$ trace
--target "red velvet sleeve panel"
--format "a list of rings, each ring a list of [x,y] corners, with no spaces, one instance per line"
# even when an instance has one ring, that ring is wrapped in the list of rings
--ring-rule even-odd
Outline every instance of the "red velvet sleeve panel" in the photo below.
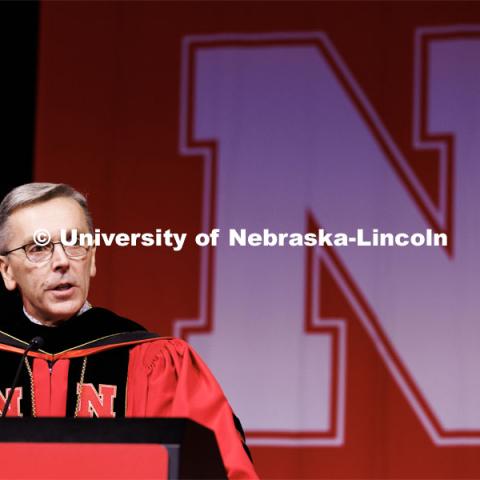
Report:
[[[200,356],[185,341],[178,339],[161,339],[142,344],[131,350],[129,363],[127,393],[127,417],[187,417],[213,430],[216,436],[229,479],[254,479],[258,477],[242,445],[241,437],[235,427],[231,408],[220,386]]]

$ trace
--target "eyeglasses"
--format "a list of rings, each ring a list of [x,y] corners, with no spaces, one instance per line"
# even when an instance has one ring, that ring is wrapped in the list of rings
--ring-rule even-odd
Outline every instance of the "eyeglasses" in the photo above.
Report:
[[[38,263],[48,261],[52,258],[55,246],[57,244],[61,245],[67,257],[75,259],[79,259],[84,257],[88,254],[89,247],[78,245],[65,245],[61,242],[50,242],[45,245],[39,245],[33,242],[32,242],[6,252],[3,252],[2,255],[7,255],[21,249],[23,249],[28,260],[34,263]]]

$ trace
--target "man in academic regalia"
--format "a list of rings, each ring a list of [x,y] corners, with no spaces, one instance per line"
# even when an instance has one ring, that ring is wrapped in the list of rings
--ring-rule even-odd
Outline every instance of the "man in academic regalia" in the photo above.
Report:
[[[18,385],[15,389],[7,416],[130,417],[187,417],[214,430],[229,478],[257,478],[245,444],[241,427],[216,380],[196,352],[183,339],[163,338],[148,332],[140,325],[105,309],[91,306],[87,299],[91,279],[95,274],[95,247],[60,242],[61,231],[94,232],[85,197],[66,184],[30,183],[13,189],[0,204],[0,269],[6,288],[11,291],[19,289],[24,310],[0,320],[0,411],[3,409],[21,355],[33,337],[40,337],[45,341],[40,350],[29,353]]]

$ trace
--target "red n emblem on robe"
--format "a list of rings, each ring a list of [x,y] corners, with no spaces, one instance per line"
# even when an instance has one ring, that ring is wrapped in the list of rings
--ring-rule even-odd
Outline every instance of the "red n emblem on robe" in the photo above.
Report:
[[[81,391],[79,410],[78,411],[77,417],[115,417],[116,415],[114,411],[114,401],[117,391],[117,386],[100,384],[98,391],[91,382],[81,385],[77,383],[77,394]]]

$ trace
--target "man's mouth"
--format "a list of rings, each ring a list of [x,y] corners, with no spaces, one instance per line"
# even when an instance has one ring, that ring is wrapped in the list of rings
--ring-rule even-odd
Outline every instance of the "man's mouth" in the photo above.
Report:
[[[69,283],[62,283],[60,284],[50,290],[57,291],[66,291],[73,287],[73,284]]]

